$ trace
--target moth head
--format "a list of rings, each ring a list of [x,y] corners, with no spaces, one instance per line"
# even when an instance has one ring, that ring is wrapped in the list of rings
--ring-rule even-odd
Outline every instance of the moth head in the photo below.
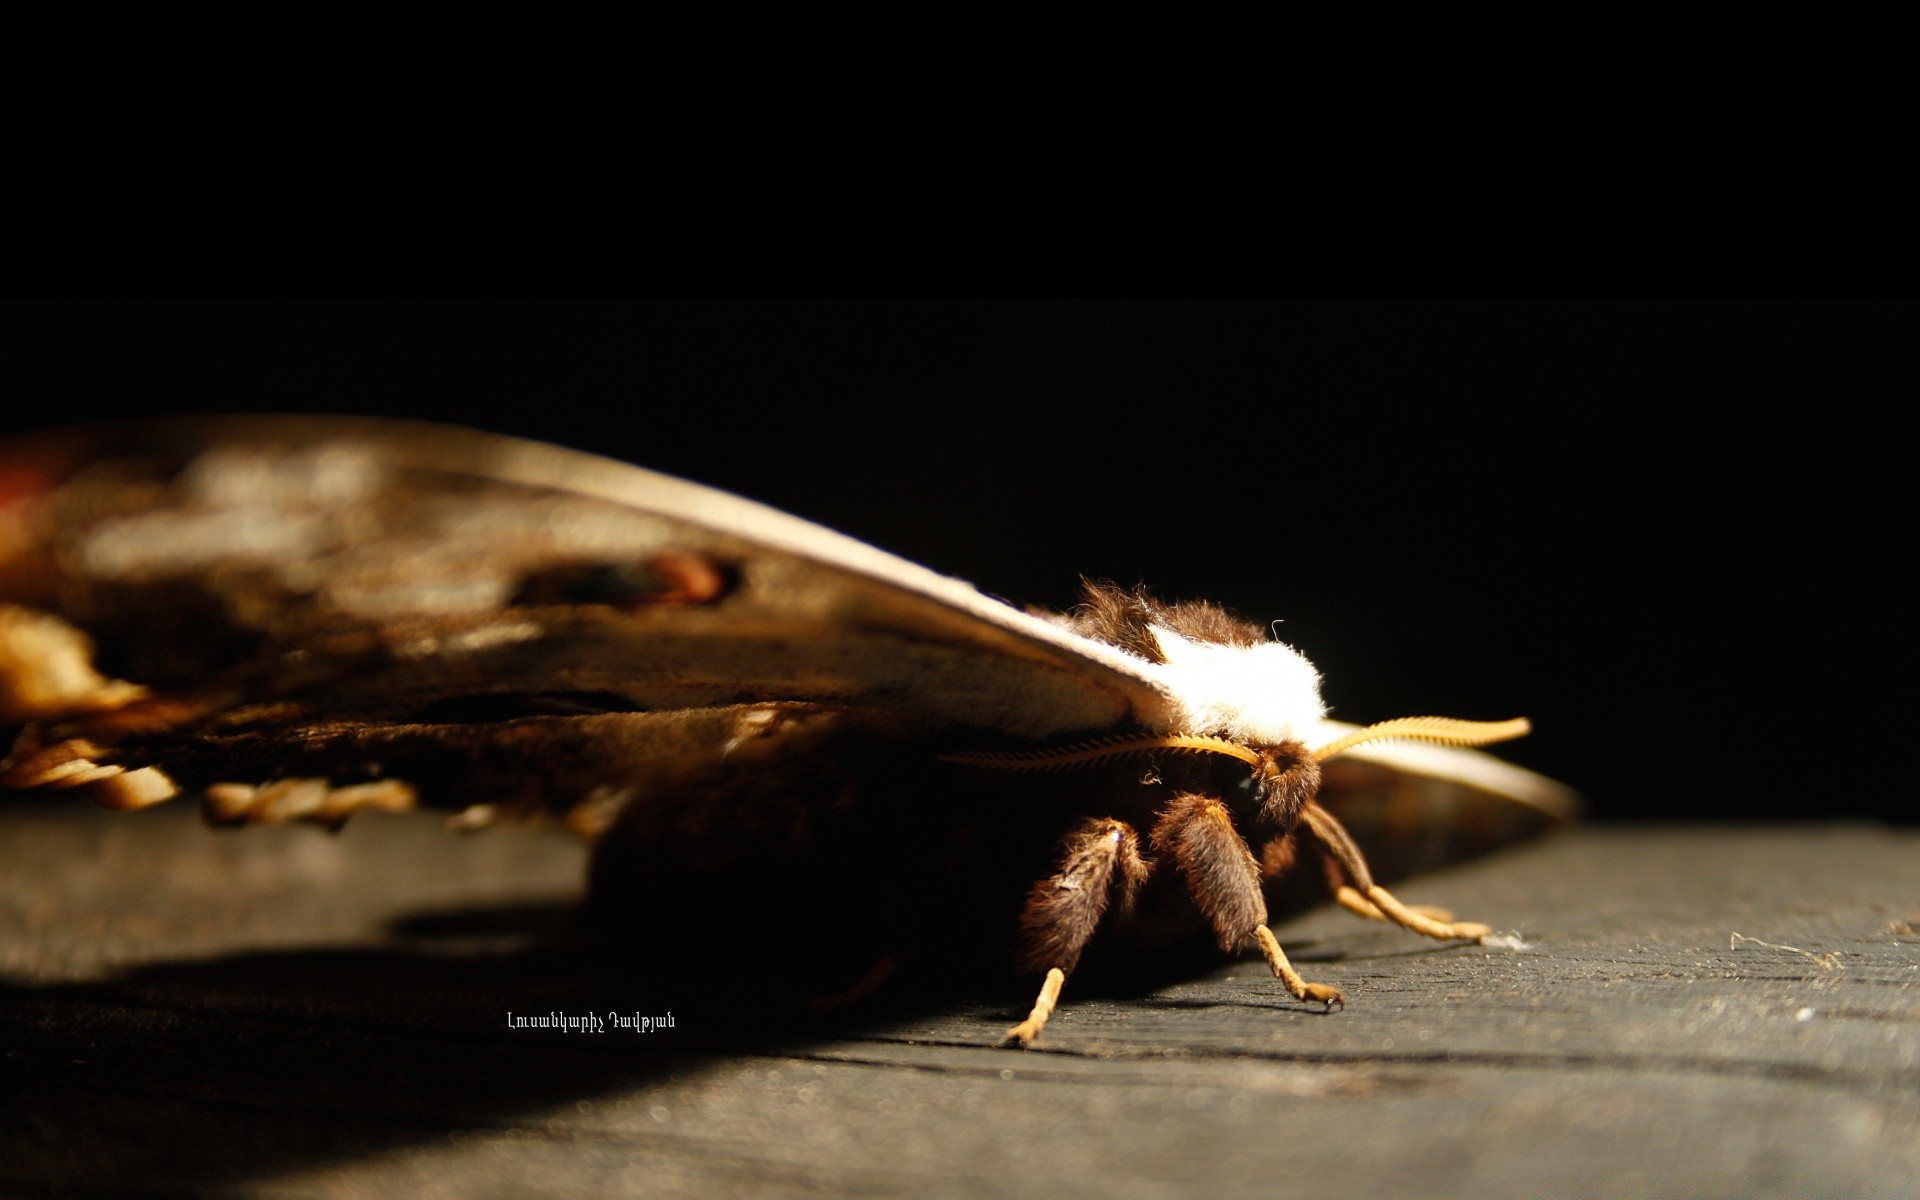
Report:
[[[1260,840],[1283,833],[1292,827],[1305,805],[1317,795],[1321,780],[1318,762],[1300,741],[1288,741],[1264,747],[1238,746],[1251,754],[1247,759],[1231,753],[1206,755],[1228,766],[1221,774],[1224,785],[1215,792],[1225,802],[1243,836]]]

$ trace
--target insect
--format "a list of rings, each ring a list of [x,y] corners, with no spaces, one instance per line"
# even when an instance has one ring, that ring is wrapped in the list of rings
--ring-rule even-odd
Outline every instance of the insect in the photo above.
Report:
[[[1523,734],[1527,723],[1410,718],[1357,728],[1326,720],[1316,669],[1295,649],[1206,602],[1164,603],[1141,590],[1091,582],[1072,613],[1027,612],[850,538],[729,494],[592,456],[463,429],[378,421],[252,418],[167,422],[48,435],[0,454],[0,789],[67,789],[120,809],[196,794],[215,823],[343,822],[360,809],[448,808],[463,829],[511,818],[553,818],[597,840],[587,887],[594,912],[659,961],[748,974],[744,987],[791,990],[826,1008],[872,994],[902,961],[1000,956],[1040,982],[1037,1000],[1006,1040],[1031,1044],[1090,946],[1112,961],[1182,948],[1258,949],[1292,996],[1332,1008],[1342,991],[1301,978],[1268,928],[1269,903],[1306,854],[1347,909],[1440,940],[1480,938],[1489,927],[1403,904],[1379,883],[1339,816],[1446,803],[1483,821],[1571,812],[1572,793],[1552,782],[1467,748]]]

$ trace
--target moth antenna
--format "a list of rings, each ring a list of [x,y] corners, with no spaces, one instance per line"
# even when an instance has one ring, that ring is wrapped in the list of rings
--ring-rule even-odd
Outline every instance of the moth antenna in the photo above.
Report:
[[[1366,726],[1313,751],[1314,761],[1324,761],[1364,743],[1389,739],[1414,740],[1460,746],[1479,746],[1517,738],[1530,732],[1530,722],[1525,718],[1491,722],[1426,716],[1394,719]]]
[[[1258,755],[1244,746],[1225,739],[1193,735],[1172,735],[1145,737],[1119,735],[1041,751],[957,753],[937,755],[939,761],[1014,771],[1040,771],[1057,770],[1099,762],[1126,755],[1161,750],[1224,754],[1256,767],[1261,761]]]

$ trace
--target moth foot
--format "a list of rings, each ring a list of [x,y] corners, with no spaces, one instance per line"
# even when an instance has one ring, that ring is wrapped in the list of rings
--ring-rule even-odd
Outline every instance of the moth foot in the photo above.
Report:
[[[1337,1005],[1344,1008],[1344,991],[1336,986],[1302,981],[1301,989],[1294,993],[1297,999],[1324,1003],[1329,1011]]]
[[[1045,1027],[1057,1006],[1060,993],[1064,984],[1065,974],[1059,967],[1049,969],[1033,1008],[1026,1019],[1008,1030],[1003,1039],[1003,1045],[1026,1048],[1031,1045]]]
[[[1303,979],[1291,965],[1279,943],[1268,927],[1263,924],[1256,927],[1253,935],[1276,978],[1280,979],[1296,999],[1324,1003],[1329,1011],[1337,1004],[1344,1008],[1344,994],[1341,989],[1332,985],[1309,982]]]
[[[410,784],[393,779],[335,788],[322,778],[289,778],[263,784],[217,783],[204,789],[204,814],[214,824],[267,824],[298,820],[338,828],[355,812],[372,808],[396,813],[417,807],[417,794]]]
[[[1046,1021],[1029,1018],[1008,1030],[1003,1041],[1004,1045],[1024,1048],[1030,1045],[1044,1028]]]

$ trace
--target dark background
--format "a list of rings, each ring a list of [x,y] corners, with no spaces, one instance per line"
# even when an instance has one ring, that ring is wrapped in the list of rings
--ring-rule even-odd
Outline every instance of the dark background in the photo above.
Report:
[[[1595,816],[1714,818],[1860,815],[1912,822],[1920,809],[1897,761],[1911,741],[1908,588],[1898,569],[1911,560],[1909,413],[1917,396],[1914,304],[1885,302],[1219,302],[13,301],[0,304],[0,431],[158,412],[293,411],[399,415],[470,424],[607,454],[741,492],[850,533],[1021,603],[1071,604],[1080,573],[1149,584],[1168,597],[1213,599],[1280,629],[1321,666],[1334,715],[1357,722],[1409,714],[1534,718],[1538,733],[1502,753],[1582,788]]]

